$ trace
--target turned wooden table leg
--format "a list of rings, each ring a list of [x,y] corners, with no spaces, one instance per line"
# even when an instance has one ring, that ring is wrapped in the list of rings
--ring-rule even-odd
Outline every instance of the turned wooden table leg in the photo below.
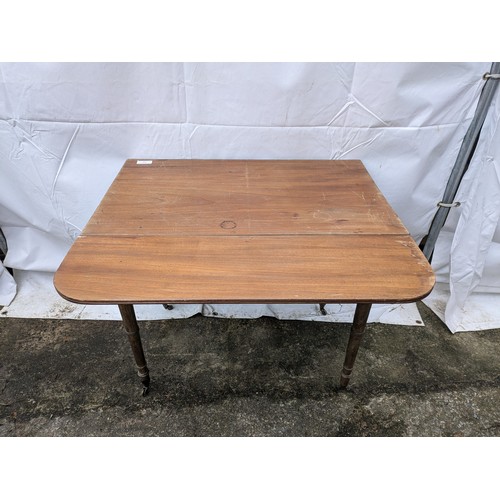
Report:
[[[139,377],[143,386],[142,393],[144,397],[148,392],[150,383],[149,370],[146,363],[138,326],[133,305],[131,304],[120,304],[118,305],[122,318],[124,327],[128,334],[129,341],[133,354],[137,368]]]
[[[345,388],[348,384],[356,357],[364,332],[372,303],[359,303],[356,307],[354,318],[347,347],[345,359],[340,379],[340,387]]]

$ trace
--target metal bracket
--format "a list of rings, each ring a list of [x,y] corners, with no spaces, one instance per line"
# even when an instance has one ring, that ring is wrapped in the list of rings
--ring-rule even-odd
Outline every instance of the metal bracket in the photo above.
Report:
[[[442,202],[438,202],[437,205],[439,207],[450,208],[459,207],[461,204],[461,202],[445,203],[441,201]]]
[[[496,80],[500,80],[500,74],[492,74],[487,72],[483,75],[483,79],[487,80],[489,79]]]

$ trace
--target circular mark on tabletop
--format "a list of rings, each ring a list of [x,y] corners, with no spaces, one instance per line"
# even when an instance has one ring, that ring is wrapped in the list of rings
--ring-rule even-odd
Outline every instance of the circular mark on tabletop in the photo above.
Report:
[[[232,229],[236,228],[237,224],[233,221],[227,220],[225,221],[223,221],[220,225],[221,228],[226,229]]]

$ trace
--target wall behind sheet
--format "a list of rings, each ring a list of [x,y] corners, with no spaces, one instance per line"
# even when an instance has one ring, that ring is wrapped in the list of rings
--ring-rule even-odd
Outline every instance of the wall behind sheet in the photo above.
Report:
[[[0,64],[0,223],[10,248],[4,265],[20,270],[54,272],[111,183],[126,158],[316,158],[321,159],[360,158],[417,242],[426,234],[466,130],[473,115],[483,82],[481,78],[491,63],[339,63],[18,63]],[[13,296],[1,282],[6,296]]]

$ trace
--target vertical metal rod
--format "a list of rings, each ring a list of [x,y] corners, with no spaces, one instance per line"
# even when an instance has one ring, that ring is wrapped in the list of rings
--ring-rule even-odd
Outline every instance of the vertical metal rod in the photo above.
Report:
[[[118,305],[122,318],[124,327],[128,334],[129,341],[135,361],[139,378],[143,386],[142,394],[145,396],[149,390],[150,381],[149,370],[146,363],[141,339],[133,305],[131,304],[120,304]]]
[[[358,303],[356,308],[346,351],[345,359],[340,379],[340,387],[344,389],[348,385],[354,364],[361,341],[363,337],[366,325],[372,304],[370,303]]]
[[[499,84],[497,80],[490,78],[486,82],[481,93],[476,111],[464,138],[449,179],[442,198],[441,202],[445,204],[452,204],[462,179],[469,166],[475,146],[495,92]],[[450,208],[451,207],[439,206],[431,225],[422,250],[426,258],[430,261],[432,256],[437,239],[440,232],[446,221]],[[500,72],[500,62],[493,62],[490,73],[494,74]]]

